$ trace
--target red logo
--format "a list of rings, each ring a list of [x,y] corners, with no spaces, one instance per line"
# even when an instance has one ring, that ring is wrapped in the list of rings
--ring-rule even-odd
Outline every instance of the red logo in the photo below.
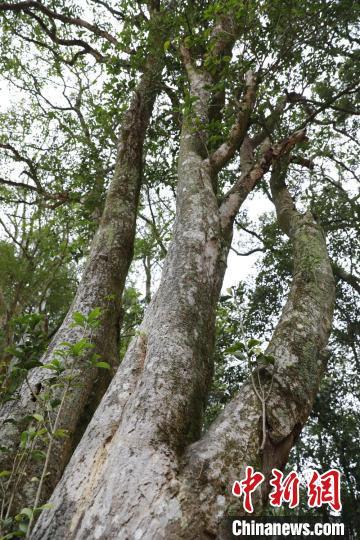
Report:
[[[313,471],[311,477],[307,483],[308,505],[310,508],[319,507],[327,503],[333,511],[340,511],[342,507],[340,496],[340,482],[341,472],[335,469],[331,469],[323,474]],[[270,481],[270,486],[275,489],[269,494],[269,501],[271,506],[276,507],[280,507],[284,503],[288,503],[290,509],[299,506],[300,492],[300,480],[298,475],[295,471],[291,471],[285,478],[283,473],[276,468],[272,470],[272,477]],[[243,496],[243,506],[246,512],[251,513],[254,511],[252,500],[252,494],[256,489],[265,479],[264,475],[260,472],[255,472],[252,466],[246,466],[245,479],[234,481],[232,488],[232,493],[235,497],[239,497]]]
[[[284,480],[284,474],[276,468],[272,470],[273,477],[270,481],[270,485],[274,487],[274,491],[269,494],[270,504],[274,507],[280,507],[283,502],[289,503],[289,508],[294,508],[298,506],[299,502],[299,487],[300,481],[296,472],[294,471],[290,472]]]
[[[243,505],[246,512],[253,513],[252,494],[259,485],[263,482],[265,478],[263,474],[259,472],[254,472],[253,467],[247,465],[246,469],[245,478],[241,482],[235,481],[232,488],[232,492],[234,496],[239,497],[244,496]]]
[[[340,472],[335,469],[331,469],[322,475],[320,475],[317,471],[313,471],[310,479],[308,483],[308,505],[310,508],[319,507],[327,503],[333,511],[340,511],[342,507],[340,496]]]

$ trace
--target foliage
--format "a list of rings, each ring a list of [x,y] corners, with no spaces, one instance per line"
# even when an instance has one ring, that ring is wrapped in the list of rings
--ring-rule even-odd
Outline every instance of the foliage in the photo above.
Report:
[[[28,375],[34,363],[26,363],[28,352],[28,346],[25,342],[24,347],[18,347],[16,359],[10,369],[10,378],[12,382],[0,396],[1,400],[17,399],[16,390],[18,385],[14,384],[20,376],[26,380],[35,404],[33,414],[18,420],[8,418],[6,422],[14,424],[19,431],[19,437],[20,443],[18,448],[1,446],[0,451],[12,457],[12,469],[0,471],[0,487],[2,494],[1,500],[0,531],[3,539],[29,536],[34,519],[43,511],[51,507],[47,504],[41,505],[39,503],[44,482],[48,474],[48,461],[54,445],[59,441],[67,437],[67,431],[61,427],[60,421],[62,408],[65,400],[71,393],[73,386],[81,384],[81,378],[76,370],[76,364],[70,360],[84,361],[88,357],[87,352],[93,348],[93,344],[88,336],[92,329],[98,326],[101,313],[100,308],[95,308],[87,316],[78,312],[73,313],[73,327],[81,329],[83,336],[74,343],[63,342],[62,347],[56,350],[52,362],[43,364],[37,360],[35,364],[50,372],[50,376],[46,382],[46,388],[40,393],[28,379]],[[30,478],[38,486],[36,491],[35,500],[27,502],[33,506],[24,508],[17,514],[13,516],[12,507],[17,495],[17,488],[20,482],[26,481],[29,464],[33,461],[40,462],[39,476]],[[100,356],[94,353],[87,361],[89,369],[94,368],[111,369],[107,362],[100,360]]]
[[[301,127],[307,128],[307,142],[300,146],[290,160],[287,182],[298,208],[309,206],[326,233],[329,252],[337,272],[337,302],[329,368],[308,426],[292,455],[290,467],[304,468],[310,462],[320,468],[337,465],[345,476],[343,519],[353,520],[359,506],[358,441],[357,431],[359,396],[358,310],[359,274],[356,265],[359,256],[358,131],[358,24],[359,4],[352,0],[233,0],[187,2],[161,2],[161,8],[171,4],[167,35],[162,47],[166,60],[158,98],[145,143],[143,184],[140,197],[134,259],[124,296],[119,355],[122,359],[158,283],[175,221],[176,173],[182,117],[193,117],[197,102],[191,96],[180,52],[181,43],[189,49],[194,64],[212,75],[213,114],[202,128],[207,135],[206,156],[227,139],[240,110],[246,72],[250,69],[257,73],[257,99],[249,124],[249,135],[262,141],[278,142]],[[106,191],[115,166],[118,132],[147,54],[146,38],[153,23],[150,14],[157,2],[54,0],[42,4],[68,18],[66,22],[36,8],[1,10],[0,74],[7,104],[0,111],[0,205],[0,376],[2,401],[15,399],[17,388],[32,367],[38,365],[42,353],[60,325],[70,305],[103,209]],[[287,295],[292,272],[291,247],[275,221],[273,211],[263,213],[262,207],[271,204],[267,177],[256,186],[253,198],[237,218],[233,247],[238,253],[236,265],[241,266],[243,257],[257,257],[252,277],[233,278],[234,287],[222,294],[218,308],[214,377],[204,424],[206,428],[249,375],[249,360],[265,360],[257,346],[268,343]],[[47,422],[47,411],[58,411],[62,403],[49,392],[45,403],[39,403],[39,418],[30,418],[17,459],[34,452],[38,440],[49,446],[54,431]],[[215,40],[212,27],[231,12],[240,30],[234,54],[213,55]],[[91,348],[91,340],[82,337],[75,344],[65,343],[53,363],[42,367],[50,372],[55,387],[69,356],[79,358]],[[216,188],[220,200],[240,175],[238,154],[220,173]],[[21,536],[40,508],[29,504],[16,518]],[[74,322],[82,331],[97,323],[99,312],[74,314]],[[74,380],[70,373],[61,390],[62,395],[70,391]],[[94,356],[88,367],[108,368],[105,362]],[[5,470],[1,482],[10,482]],[[86,20],[85,26],[75,21]]]

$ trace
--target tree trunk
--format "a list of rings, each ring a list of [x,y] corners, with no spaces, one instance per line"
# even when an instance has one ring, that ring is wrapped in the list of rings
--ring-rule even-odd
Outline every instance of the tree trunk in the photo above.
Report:
[[[206,157],[206,134],[194,126],[207,125],[211,100],[209,75],[194,68],[187,50],[182,51],[195,102],[192,120],[186,118],[182,131],[178,170],[177,212],[172,241],[165,262],[161,283],[147,310],[138,335],[132,342],[120,367],[88,427],[50,501],[54,507],[42,515],[32,535],[34,539],[110,538],[135,539],[181,538],[196,539],[216,536],[220,519],[230,503],[229,490],[232,480],[240,475],[245,464],[257,462],[266,471],[274,464],[283,465],[295,437],[309,412],[323,366],[320,357],[329,335],[334,292],[332,275],[322,232],[309,215],[294,218],[291,234],[295,244],[295,278],[288,302],[269,349],[277,359],[274,387],[268,406],[267,418],[269,429],[264,455],[259,450],[261,408],[249,382],[199,442],[203,412],[212,375],[215,309],[221,287],[231,240],[233,220],[246,196],[275,160],[304,138],[304,132],[296,133],[276,146],[263,148],[256,163],[253,159],[251,142],[246,136],[255,83],[249,74],[239,125],[231,133],[229,142],[218,149],[210,158]],[[241,143],[243,161],[241,177],[220,204],[215,196],[216,174]]]
[[[0,361],[1,359],[0,374],[5,368],[5,372],[7,364],[3,361],[4,349],[8,346],[7,344],[8,340],[7,315],[8,308],[6,300],[1,288],[0,289]]]
[[[98,353],[104,361],[108,362],[114,371],[118,364],[118,339],[121,316],[121,298],[130,263],[132,259],[139,192],[142,180],[144,138],[158,90],[163,63],[162,31],[159,24],[154,24],[149,34],[149,50],[142,75],[123,120],[117,153],[115,172],[107,194],[102,219],[93,241],[85,270],[74,300],[62,325],[41,360],[43,364],[50,363],[56,350],[63,348],[62,342],[75,343],[84,336],[83,330],[72,326],[74,311],[86,315],[96,307],[101,307],[100,324],[85,334],[95,346],[82,360],[70,359],[65,376],[72,370],[79,384],[73,386],[62,407],[58,427],[68,430],[69,437],[53,446],[48,467],[50,474],[46,480],[42,495],[43,500],[48,497],[59,479],[76,443],[79,439],[95,408],[110,381],[110,373],[106,370],[86,366],[89,354]],[[16,450],[19,440],[19,429],[12,423],[2,423],[10,418],[18,421],[21,432],[23,424],[19,420],[37,411],[35,389],[45,390],[49,372],[42,368],[35,368],[29,377],[29,385],[24,383],[20,390],[19,400],[6,402],[1,409],[1,445]],[[32,476],[39,476],[43,463],[29,463],[26,474],[18,487],[17,498],[14,502],[14,507],[29,506],[37,484],[27,482]],[[0,469],[11,469],[11,456],[1,462]]]
[[[284,469],[289,453],[310,413],[327,360],[326,348],[331,329],[335,295],[334,281],[323,232],[310,213],[301,214],[297,212],[286,188],[281,171],[274,165],[271,183],[279,224],[292,240],[294,260],[293,279],[287,301],[266,353],[274,356],[276,365],[273,369],[262,367],[260,374],[264,388],[268,390],[273,377],[272,389],[266,407],[266,442],[262,450],[262,407],[250,380],[243,385],[238,394],[228,405],[201,439],[189,447],[185,454],[180,478],[183,502],[182,507],[182,522],[186,524],[183,534],[176,533],[176,527],[180,528],[179,522],[169,526],[175,538],[206,538],[207,531],[219,539],[226,535],[218,520],[230,506],[239,515],[245,514],[230,494],[233,481],[244,476],[246,466],[250,465],[263,472],[267,480],[263,485],[261,494],[255,502],[256,511],[260,513],[266,504],[269,491],[269,480],[272,468]]]

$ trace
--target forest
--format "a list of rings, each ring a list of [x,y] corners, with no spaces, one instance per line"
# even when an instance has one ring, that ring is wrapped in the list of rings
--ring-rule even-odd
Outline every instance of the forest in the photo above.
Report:
[[[360,3],[351,0],[0,0],[0,539],[224,540],[229,538],[229,517],[341,520],[348,539],[360,538],[360,482],[359,217],[360,213],[359,128]],[[307,504],[306,470],[319,476],[331,470],[340,472],[342,505]],[[274,470],[299,476],[300,503],[295,507],[270,505]],[[251,514],[233,486],[251,470],[261,473],[263,481],[253,492]]]

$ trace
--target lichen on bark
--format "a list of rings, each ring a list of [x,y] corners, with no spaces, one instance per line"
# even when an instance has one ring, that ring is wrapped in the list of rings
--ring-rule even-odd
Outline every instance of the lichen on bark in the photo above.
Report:
[[[149,51],[144,61],[143,72],[122,120],[114,174],[107,193],[102,217],[91,246],[86,266],[75,297],[66,317],[41,360],[43,364],[50,363],[56,350],[63,348],[62,342],[75,343],[84,336],[90,339],[94,347],[80,362],[70,358],[68,362],[69,368],[77,378],[78,384],[73,386],[62,408],[59,428],[68,431],[68,438],[53,446],[48,467],[48,472],[42,493],[42,501],[46,500],[52,492],[85,428],[108,385],[118,365],[118,342],[122,311],[122,295],[133,252],[138,202],[142,180],[144,139],[158,92],[164,57],[162,20],[155,11],[154,17],[157,21],[150,30],[148,40]],[[1,445],[13,451],[18,447],[23,418],[33,414],[37,410],[30,388],[41,387],[42,392],[46,391],[47,381],[51,376],[45,369],[35,368],[29,375],[28,382],[19,389],[19,399],[7,402],[1,407],[0,414],[1,423],[0,432]],[[19,486],[12,507],[13,511],[30,505],[37,488],[30,478],[41,476],[42,462],[29,462],[25,476]],[[86,315],[97,307],[101,308],[100,324],[85,336],[78,328],[74,328],[72,315],[76,312]],[[111,372],[87,366],[88,357],[95,353],[112,366]],[[1,454],[0,469],[11,469],[12,452]],[[10,419],[15,420],[18,424],[6,422]],[[66,377],[69,373],[68,369],[61,377]]]
[[[322,231],[309,214],[302,216],[297,213],[283,188],[276,185],[276,162],[306,137],[304,130],[294,132],[276,145],[267,144],[255,154],[254,141],[244,135],[248,129],[249,116],[241,117],[237,141],[245,157],[239,179],[220,202],[216,195],[216,159],[207,155],[207,134],[204,128],[209,120],[212,100],[208,82],[214,82],[209,72],[194,66],[189,52],[184,46],[182,54],[194,104],[191,122],[185,114],[181,137],[178,166],[177,209],[172,239],[165,261],[159,289],[150,302],[138,335],[130,345],[125,357],[86,431],[50,501],[54,507],[42,515],[33,533],[34,540],[46,539],[125,538],[144,538],[198,539],[221,536],[220,521],[233,504],[230,494],[231,483],[243,474],[246,465],[252,464],[268,473],[272,466],[283,467],[289,452],[310,410],[323,368],[321,360],[330,332],[334,293],[333,279]],[[265,449],[261,449],[262,409],[249,380],[205,433],[200,437],[202,414],[211,380],[214,337],[215,309],[223,280],[235,216],[247,196],[273,164],[274,168],[273,185],[279,223],[286,228],[293,243],[294,255],[294,277],[288,300],[269,348],[276,360],[273,388],[267,407],[267,433]],[[230,38],[220,20],[215,34],[217,54],[225,54],[236,35]],[[232,146],[228,145],[216,156],[225,164],[232,156]],[[258,494],[257,506],[261,509],[266,493]],[[146,336],[146,346],[140,336]]]

